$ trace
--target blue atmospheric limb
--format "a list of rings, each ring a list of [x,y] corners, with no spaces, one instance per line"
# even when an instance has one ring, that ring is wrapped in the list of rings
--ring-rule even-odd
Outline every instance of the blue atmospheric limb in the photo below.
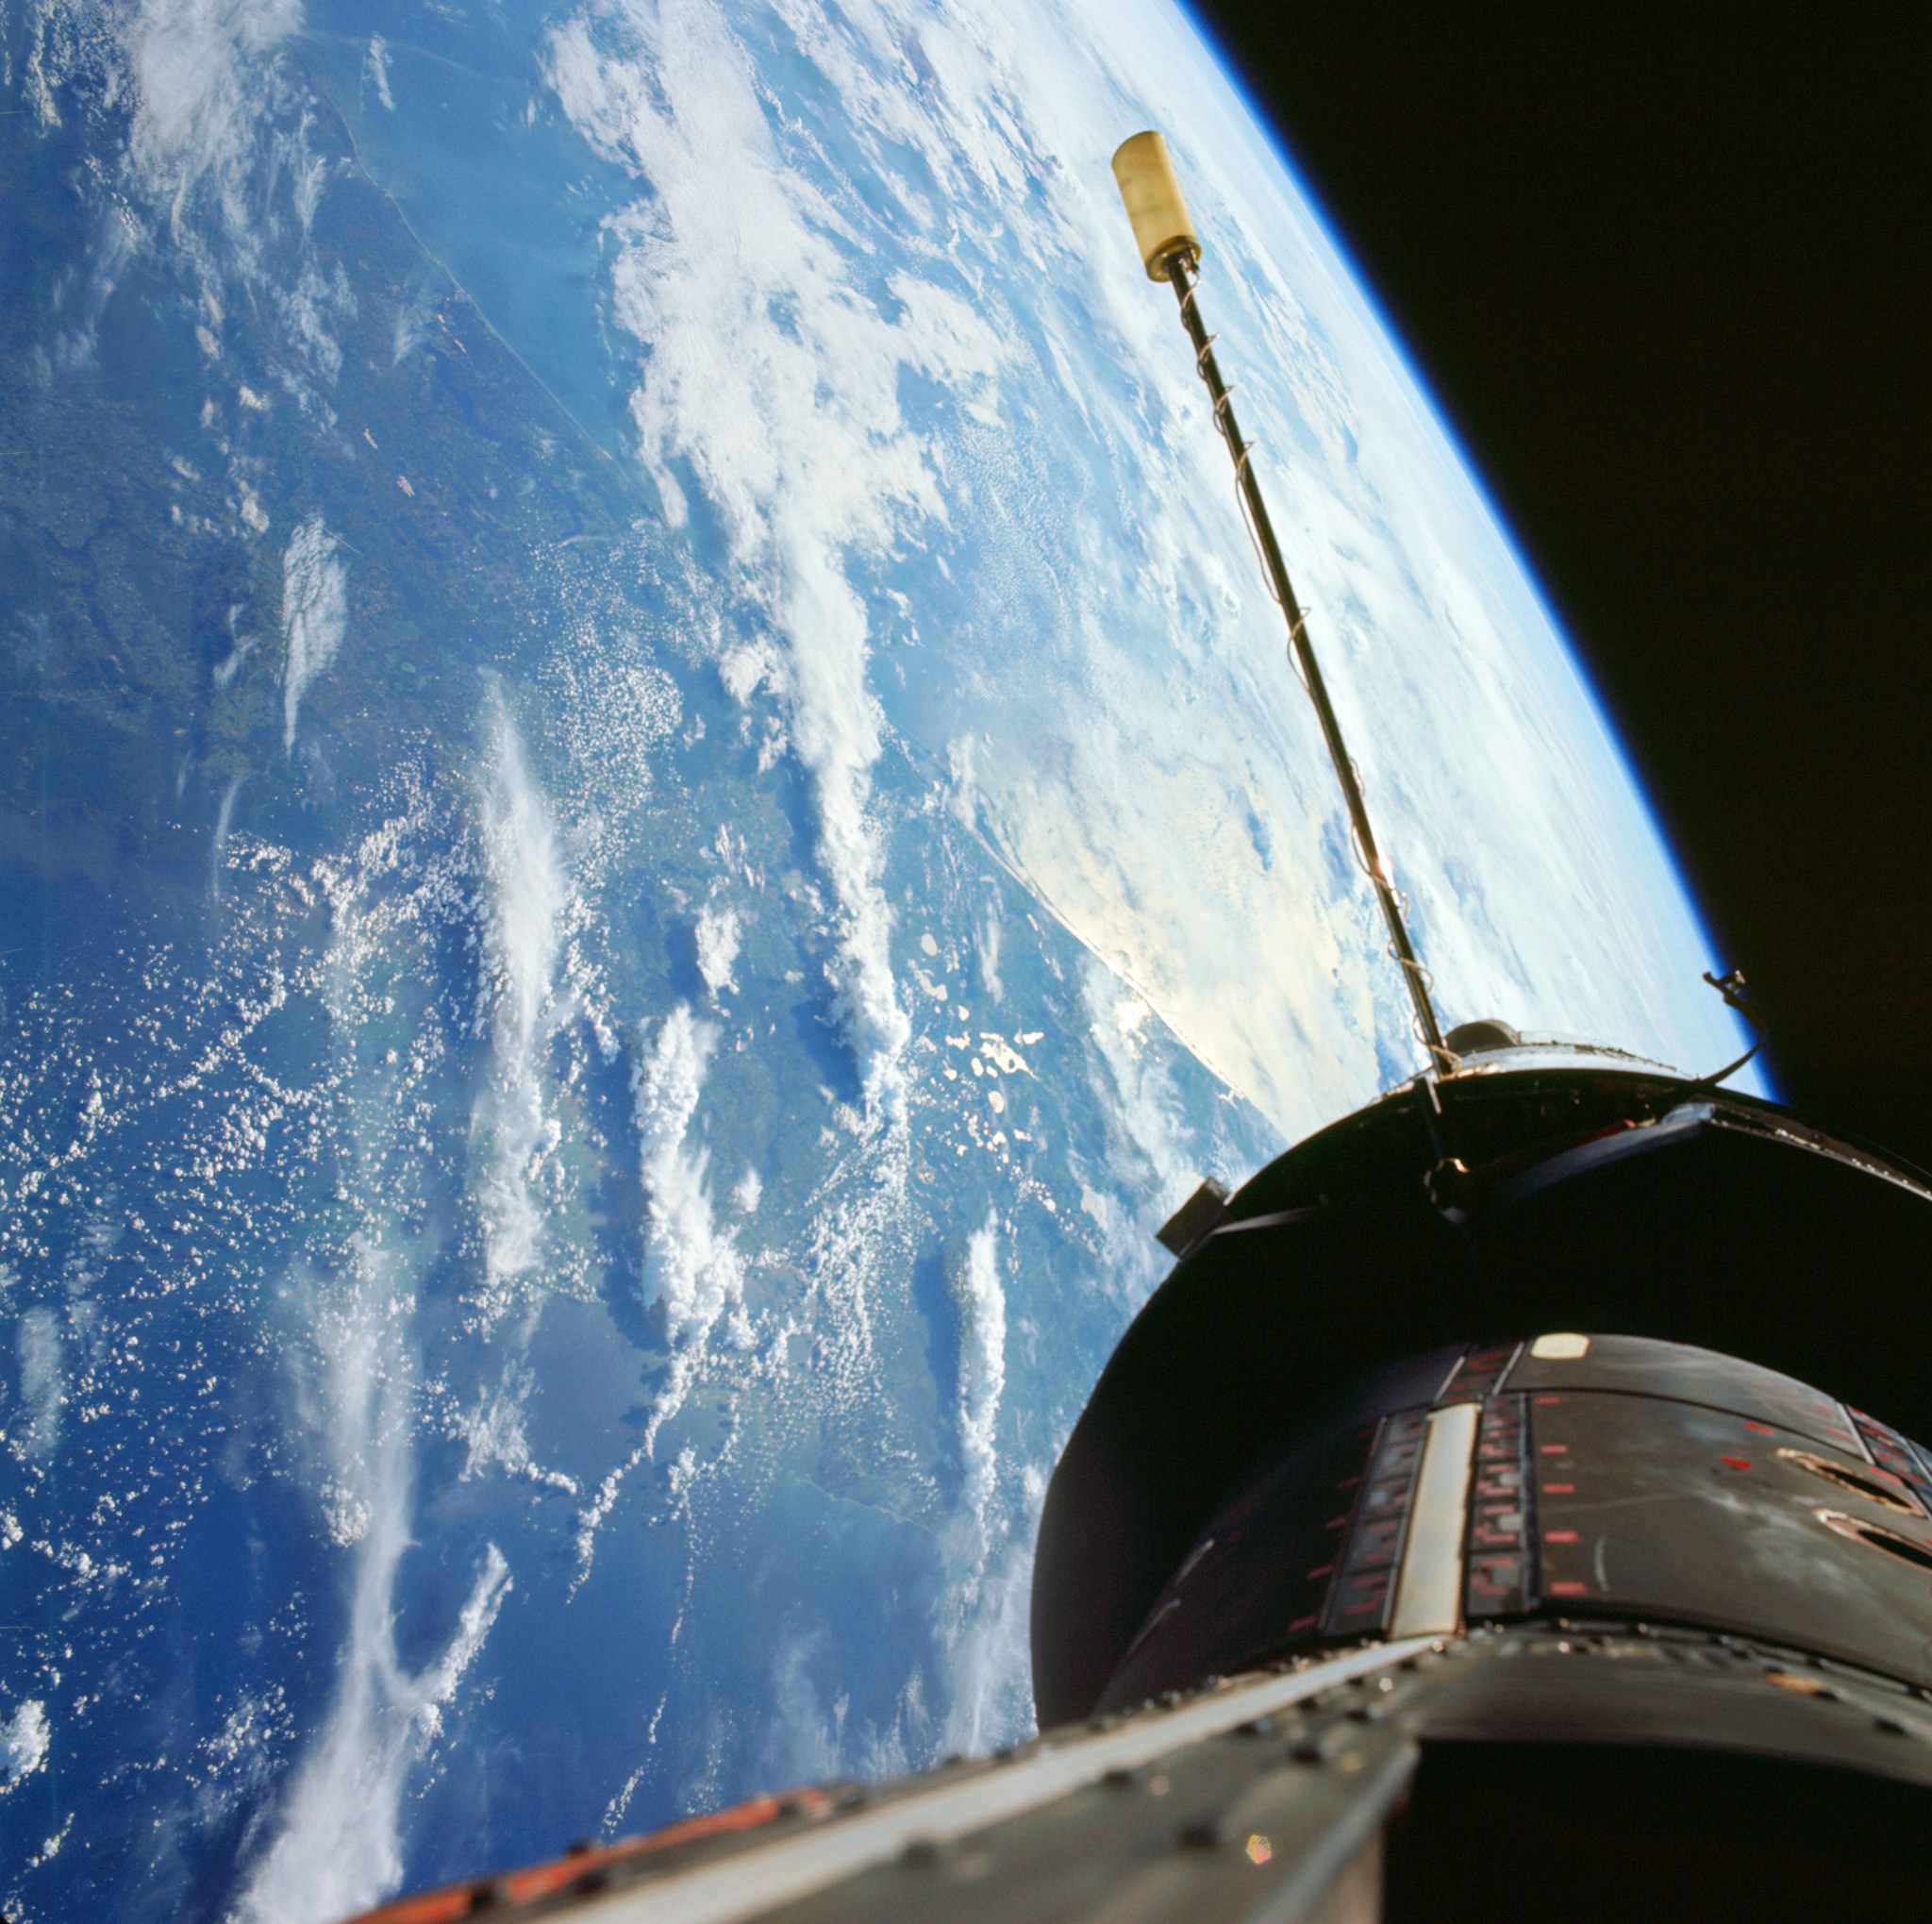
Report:
[[[1670,854],[1667,835],[1575,641],[1567,634],[1474,457],[1406,346],[1374,291],[1374,281],[1294,161],[1287,140],[1241,77],[1239,66],[1220,44],[1210,24],[1190,8],[1187,16],[1230,89],[1241,98],[1257,139],[1326,247],[1340,262],[1386,345],[1429,416],[1432,427],[1507,548],[1544,627],[1558,640],[1592,708],[1597,727],[1618,754],[1628,791],[1642,811],[1645,828],[1668,865],[1674,890],[1688,909],[1705,954],[1720,955],[1681,868]],[[1769,1064],[1760,1055],[1739,1085],[1774,1097]],[[1747,1043],[1753,1039],[1743,1024],[1734,1029]]]

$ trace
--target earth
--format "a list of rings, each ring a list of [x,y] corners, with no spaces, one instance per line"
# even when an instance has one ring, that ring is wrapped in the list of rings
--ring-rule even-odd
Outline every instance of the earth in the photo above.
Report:
[[[1446,1022],[1488,1014],[1708,1071],[1737,1050],[1695,911],[1596,698],[1439,413],[1220,56],[1169,0],[27,0],[0,16],[0,445],[4,790],[0,795],[0,1815],[7,1917],[312,1919],[779,1784],[900,1771],[1026,1732],[1029,1551],[1046,1478],[1108,1353],[1165,1267],[1151,1232],[1207,1173],[1230,1180],[1422,1064],[1173,305],[1141,270],[1108,163],[1124,135],[1163,126],[1208,243],[1202,293]]]

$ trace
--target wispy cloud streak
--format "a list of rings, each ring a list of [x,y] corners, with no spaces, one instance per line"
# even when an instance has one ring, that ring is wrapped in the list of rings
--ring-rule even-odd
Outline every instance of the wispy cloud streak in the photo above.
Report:
[[[319,515],[312,515],[299,526],[283,554],[282,619],[285,643],[284,691],[284,752],[292,754],[301,703],[315,678],[326,669],[341,644],[347,627],[347,574],[339,555],[339,544]]]
[[[365,1234],[352,1244],[347,1274],[328,1288],[309,1286],[310,1330],[318,1367],[303,1401],[331,1466],[322,1493],[328,1532],[355,1555],[349,1617],[331,1707],[289,1785],[276,1829],[254,1867],[235,1911],[243,1924],[319,1924],[368,1906],[395,1888],[403,1878],[402,1805],[409,1773],[441,1732],[443,1714],[487,1637],[511,1584],[507,1561],[490,1543],[452,1634],[438,1659],[413,1674],[399,1662],[394,1634],[397,1575],[410,1538],[412,1369],[407,1337],[408,1297],[400,1289],[394,1255]]]
[[[540,1267],[542,1251],[542,1213],[535,1189],[538,1169],[561,1134],[546,1107],[542,1053],[551,1030],[553,988],[569,888],[548,801],[529,768],[526,751],[498,686],[491,684],[486,702],[486,755],[478,799],[478,828],[482,867],[483,1004],[491,1040],[491,1078],[477,1106],[476,1127],[490,1146],[477,1199],[483,1236],[482,1313],[487,1324],[508,1309],[521,1283]]]
[[[763,608],[786,645],[777,675],[793,748],[809,774],[817,802],[819,861],[838,903],[834,955],[826,969],[839,1019],[876,1112],[899,1114],[905,1097],[902,1055],[911,1032],[892,972],[881,837],[873,813],[874,771],[883,748],[883,715],[868,681],[871,626],[853,562],[883,554],[910,527],[941,525],[947,513],[935,470],[899,405],[901,374],[918,370],[970,393],[1000,359],[993,332],[958,295],[902,276],[869,295],[858,284],[863,243],[841,213],[782,153],[747,52],[713,8],[673,0],[660,7],[615,4],[557,28],[548,44],[548,77],[567,114],[597,149],[640,175],[649,195],[615,217],[614,315],[649,355],[630,405],[641,454],[675,520],[686,514],[684,474],[694,477],[724,523],[741,589]]]

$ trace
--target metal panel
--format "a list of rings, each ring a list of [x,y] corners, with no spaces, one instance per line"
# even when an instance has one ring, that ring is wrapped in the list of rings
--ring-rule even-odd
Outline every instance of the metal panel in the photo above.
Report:
[[[1513,1392],[1600,1390],[1665,1397],[1700,1404],[1796,1431],[1837,1448],[1860,1454],[1860,1443],[1845,1408],[1834,1398],[1802,1381],[1740,1359],[1695,1347],[1638,1336],[1592,1335],[1583,1356],[1538,1357],[1533,1349],[1518,1359],[1504,1386]]]
[[[1382,1424],[1361,1493],[1338,1557],[1338,1566],[1323,1623],[1324,1634],[1336,1637],[1379,1634],[1386,1625],[1428,1421],[1424,1411],[1408,1411],[1387,1417]]]
[[[1430,1414],[1396,1593],[1391,1633],[1397,1637],[1453,1634],[1460,1628],[1463,1578],[1463,1548],[1469,1491],[1479,1421],[1478,1405],[1458,1402]]]
[[[1348,1547],[1350,1521],[1360,1506],[1377,1426],[1355,1426],[1272,1464],[1215,1513],[1161,1591],[1100,1701],[1104,1708],[1120,1709],[1172,1688],[1186,1687],[1211,1671],[1230,1675],[1315,1633]],[[1382,1627],[1379,1609],[1370,1629]]]
[[[1472,1622],[1524,1614],[1536,1606],[1534,1505],[1526,1399],[1519,1396],[1497,1397],[1484,1407],[1478,1435],[1466,1557],[1466,1618]]]
[[[1039,1747],[1012,1762],[926,1784],[826,1824],[583,1903],[582,1916],[614,1924],[633,1918],[644,1924],[719,1924],[757,1916],[891,1862],[913,1845],[931,1850],[1016,1819],[1091,1785],[1144,1768],[1211,1738],[1362,1676],[1388,1669],[1429,1648],[1421,1640],[1357,1652],[1289,1676],[1271,1678],[1204,1697],[1161,1715],[1138,1718],[1110,1731]],[[1373,1815],[1379,1817],[1413,1765],[1414,1748],[1391,1733],[1385,1774]],[[1341,1813],[1335,1809],[1307,1845],[1336,1829]],[[1363,1840],[1359,1829],[1339,1832],[1351,1850]],[[1281,1868],[1292,1878],[1300,1865],[1284,1850]],[[1315,1790],[1320,1781],[1306,1771],[1298,1781]],[[902,1904],[889,1914],[909,1915]],[[1153,1915],[1183,1915],[1166,1908]],[[1384,1733],[1364,1733],[1374,1743]]]
[[[1452,1378],[1435,1400],[1439,1403],[1465,1401],[1480,1403],[1494,1394],[1508,1372],[1522,1347],[1518,1342],[1472,1346],[1459,1363]]]
[[[1530,1397],[1543,1607],[1579,1614],[1702,1624],[1796,1646],[1932,1687],[1932,1522],[1860,1493],[1877,1474],[1850,1450],[1827,1460],[1797,1432],[1699,1405],[1622,1394],[1543,1392]],[[1826,1523],[1825,1512],[1850,1516],[1872,1530],[1849,1535]]]

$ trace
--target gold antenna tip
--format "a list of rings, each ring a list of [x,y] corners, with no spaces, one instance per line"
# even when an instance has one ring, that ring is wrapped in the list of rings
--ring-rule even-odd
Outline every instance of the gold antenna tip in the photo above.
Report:
[[[1198,261],[1203,249],[1193,226],[1162,134],[1150,129],[1132,136],[1113,155],[1112,167],[1148,276],[1155,281],[1169,279],[1175,260]]]

